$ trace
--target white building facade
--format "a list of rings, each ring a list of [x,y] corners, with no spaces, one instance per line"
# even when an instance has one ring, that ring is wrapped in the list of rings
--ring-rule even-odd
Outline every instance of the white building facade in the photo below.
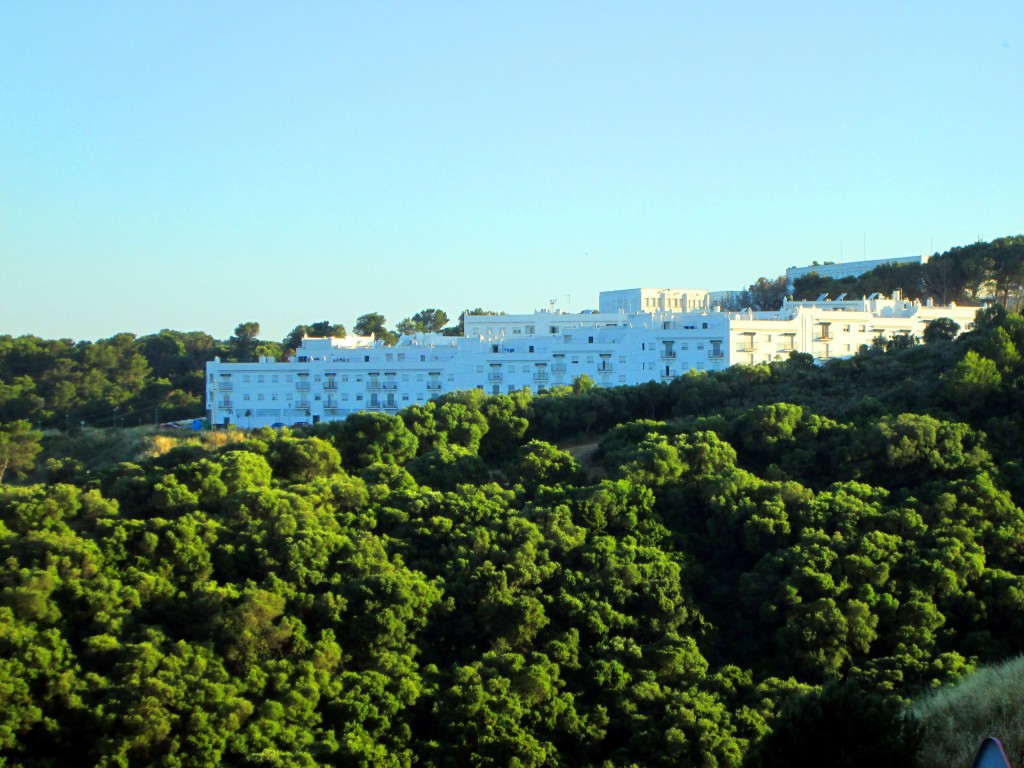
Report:
[[[465,316],[463,338],[430,333],[403,336],[395,346],[386,346],[370,337],[307,338],[287,363],[265,358],[249,363],[212,361],[207,364],[207,411],[212,424],[246,428],[337,420],[357,411],[395,412],[457,390],[479,389],[489,394],[505,394],[529,387],[534,392],[571,383],[584,373],[602,388],[667,380],[692,372],[720,370],[735,364],[751,365],[786,359],[791,352],[809,353],[818,362],[852,355],[878,338],[906,334],[920,337],[929,321],[946,316],[966,330],[972,327],[978,308],[924,305],[895,297],[851,301],[785,302],[778,312],[722,312],[707,308],[708,291],[636,289],[601,293],[601,310],[579,313],[540,311],[528,314]],[[657,309],[638,311],[631,307],[649,298],[658,301]],[[661,309],[671,301],[686,309]],[[609,310],[628,300],[629,309]]]

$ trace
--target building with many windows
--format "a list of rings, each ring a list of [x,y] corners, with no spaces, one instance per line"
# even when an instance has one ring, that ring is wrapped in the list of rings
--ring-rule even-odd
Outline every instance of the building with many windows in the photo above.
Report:
[[[507,393],[528,387],[537,392],[559,385],[568,385],[583,373],[604,387],[668,380],[695,371],[713,371],[739,364],[751,365],[785,359],[792,352],[808,353],[818,362],[849,356],[878,338],[907,334],[919,337],[929,321],[946,316],[967,330],[974,322],[978,307],[936,306],[895,297],[811,302],[786,301],[777,312],[723,312],[709,306],[709,292],[680,289],[636,289],[601,293],[600,310],[577,313],[538,311],[529,314],[465,316],[463,338],[430,333],[404,335],[394,347],[369,337],[306,338],[287,363],[264,357],[251,363],[211,361],[207,365],[207,411],[213,424],[252,427],[337,420],[355,411],[374,410],[392,413],[456,390],[479,389],[491,394]]]

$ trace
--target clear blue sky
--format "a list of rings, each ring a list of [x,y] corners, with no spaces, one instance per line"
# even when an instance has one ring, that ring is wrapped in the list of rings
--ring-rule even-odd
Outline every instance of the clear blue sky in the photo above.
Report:
[[[737,288],[815,259],[848,260],[919,254],[1024,231],[1024,2],[464,2],[173,2],[10,2],[0,11],[0,333],[95,339],[120,331],[203,330],[225,339],[239,321],[259,320],[265,338],[278,340],[295,325],[324,319],[349,325],[363,312],[383,311],[390,325],[424,307],[440,307],[454,317],[466,306],[530,312],[554,299],[575,310],[595,306],[599,290],[643,286]]]

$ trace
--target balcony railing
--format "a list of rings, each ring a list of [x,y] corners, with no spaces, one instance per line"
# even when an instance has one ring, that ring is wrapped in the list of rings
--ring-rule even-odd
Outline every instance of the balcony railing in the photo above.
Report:
[[[233,382],[227,381],[222,381],[216,384],[216,389],[223,391],[232,391],[234,387],[233,386]]]
[[[757,351],[758,347],[758,342],[742,342],[737,345],[737,351],[742,352],[752,352]]]
[[[600,372],[613,372],[613,367],[611,363],[600,363],[596,369]]]
[[[397,390],[397,382],[387,381],[382,384],[384,390]]]
[[[332,381],[328,381],[323,384],[323,390],[335,390],[338,388],[337,383]]]
[[[724,360],[724,352],[720,351],[715,351],[713,350],[708,352],[708,358],[712,360]]]
[[[219,402],[218,405],[219,408],[231,408],[232,404],[231,400],[226,399]]]
[[[549,377],[546,372],[541,373],[539,372],[533,375],[533,380],[540,382],[544,381],[548,381]]]
[[[426,387],[428,391],[434,391],[442,389],[442,383],[438,381],[431,381],[427,383]]]
[[[488,381],[495,382],[503,382],[503,373],[488,373]]]
[[[562,363],[563,364],[553,364],[551,367],[553,372],[557,374],[561,374],[566,372],[566,364]]]
[[[371,391],[381,390],[381,386],[379,382],[373,381],[367,382],[367,389]]]
[[[295,407],[301,409],[308,409],[310,406],[310,402],[307,400],[299,400],[295,402]]]
[[[661,359],[675,359],[677,354],[673,351],[662,350],[661,355]]]

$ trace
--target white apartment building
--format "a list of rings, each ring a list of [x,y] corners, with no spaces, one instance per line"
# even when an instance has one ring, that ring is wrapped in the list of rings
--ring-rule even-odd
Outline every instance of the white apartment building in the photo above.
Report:
[[[607,387],[670,380],[693,371],[713,371],[739,364],[751,365],[785,359],[793,351],[811,354],[817,362],[851,355],[880,336],[921,335],[928,321],[948,316],[966,330],[972,326],[978,307],[935,306],[905,299],[873,297],[855,300],[786,303],[776,312],[721,312],[707,307],[708,292],[679,289],[636,289],[601,293],[600,310],[577,313],[538,311],[529,314],[465,316],[463,338],[431,333],[404,335],[394,347],[368,337],[306,338],[289,362],[265,358],[249,363],[227,363],[216,359],[207,364],[207,408],[211,423],[245,428],[343,419],[354,411],[374,410],[391,413],[456,390],[479,389],[489,394],[508,393],[528,387],[535,393],[557,385],[570,385],[579,375],[588,374],[598,386]]]

